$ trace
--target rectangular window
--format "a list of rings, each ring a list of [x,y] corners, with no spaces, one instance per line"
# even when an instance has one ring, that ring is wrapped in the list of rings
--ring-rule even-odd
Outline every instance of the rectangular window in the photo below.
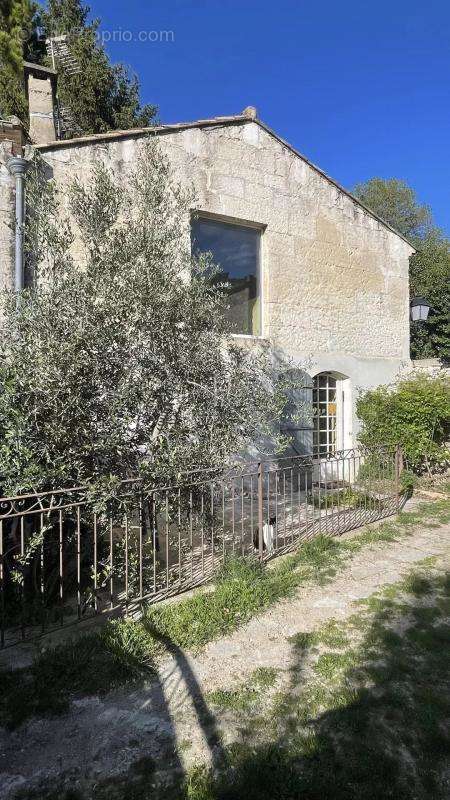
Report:
[[[193,220],[191,226],[191,239],[193,254],[210,253],[213,261],[220,269],[219,275],[214,279],[228,283],[227,291],[229,304],[227,315],[231,325],[231,332],[239,334],[260,335],[261,329],[261,311],[259,281],[260,242],[261,230],[253,227],[223,222],[208,218],[199,217]]]

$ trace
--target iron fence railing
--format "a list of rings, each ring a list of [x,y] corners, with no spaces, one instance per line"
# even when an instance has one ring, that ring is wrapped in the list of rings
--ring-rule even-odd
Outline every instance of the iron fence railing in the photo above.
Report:
[[[230,553],[265,561],[321,533],[333,536],[397,512],[401,501],[399,478],[401,460],[398,449],[379,448],[375,450],[345,450],[320,457],[299,456],[256,464],[245,464],[240,471],[213,477],[200,473],[186,477],[181,484],[144,492],[139,479],[122,482],[118,502],[109,512],[96,510],[83,487],[10,497],[0,498],[0,647],[39,636],[58,627],[88,619],[97,614],[116,611],[127,613],[208,580]]]

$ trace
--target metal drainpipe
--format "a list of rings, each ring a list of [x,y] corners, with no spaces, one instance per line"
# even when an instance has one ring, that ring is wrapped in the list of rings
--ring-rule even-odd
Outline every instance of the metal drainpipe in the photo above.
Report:
[[[15,213],[15,273],[14,288],[17,293],[23,289],[24,283],[23,245],[24,239],[24,206],[25,184],[25,175],[29,165],[28,161],[21,157],[13,157],[8,160],[7,166],[10,173],[15,179],[16,196]]]

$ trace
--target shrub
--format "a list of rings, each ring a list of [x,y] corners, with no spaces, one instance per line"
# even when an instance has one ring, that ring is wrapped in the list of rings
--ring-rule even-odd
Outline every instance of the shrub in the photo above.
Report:
[[[385,445],[393,447],[399,444],[402,448],[406,466],[417,473],[429,472],[449,457],[446,445],[449,434],[450,404],[450,382],[444,374],[434,377],[421,375],[400,380],[395,386],[382,386],[361,394],[357,401],[357,414],[362,424],[359,438],[362,444],[371,447]]]

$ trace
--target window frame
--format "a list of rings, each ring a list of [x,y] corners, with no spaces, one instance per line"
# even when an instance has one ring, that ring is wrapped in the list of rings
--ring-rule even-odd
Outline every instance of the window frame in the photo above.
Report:
[[[260,318],[259,333],[253,333],[249,334],[230,332],[230,335],[235,338],[255,339],[259,340],[264,338],[264,294],[263,287],[264,283],[263,279],[264,271],[264,236],[267,226],[266,224],[226,215],[219,214],[199,209],[191,209],[189,233],[191,237],[192,223],[203,219],[235,227],[244,227],[253,229],[259,232],[257,252],[256,287],[256,296],[259,300],[260,307],[259,314]]]
[[[338,402],[339,380],[329,371],[317,373],[313,378],[312,400],[313,410],[319,412],[321,405],[325,406],[326,412],[324,416],[319,413],[315,414],[313,420],[313,453],[319,457],[331,454],[335,454],[338,449],[338,424],[339,420],[338,411]],[[329,410],[330,402],[333,402],[335,406],[335,410],[334,414],[330,414]],[[334,392],[334,399],[330,401],[330,392]],[[321,420],[325,420],[325,426],[320,425]],[[325,442],[322,444],[321,437],[325,436]],[[330,381],[334,381],[334,385],[330,385]]]

